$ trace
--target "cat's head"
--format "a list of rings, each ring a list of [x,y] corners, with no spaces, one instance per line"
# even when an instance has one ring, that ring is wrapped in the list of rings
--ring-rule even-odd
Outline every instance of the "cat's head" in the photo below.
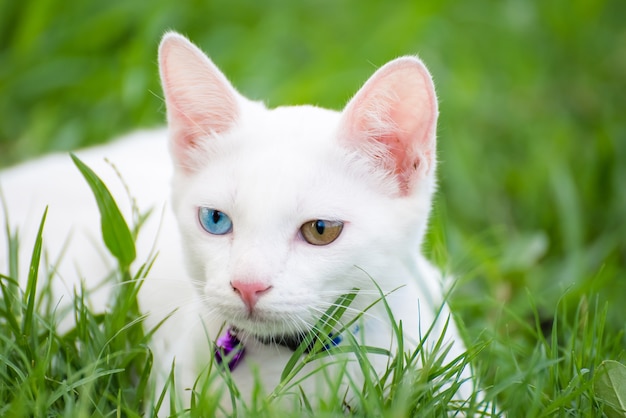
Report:
[[[411,274],[427,222],[434,185],[437,104],[432,79],[421,61],[412,57],[399,58],[378,69],[341,113],[310,106],[280,107],[273,110],[245,98],[235,90],[216,66],[184,37],[173,33],[165,35],[159,50],[160,73],[165,94],[175,174],[172,200],[184,243],[189,270],[210,313],[240,329],[265,337],[307,330],[337,297],[355,287],[361,289],[361,302],[378,296],[372,278],[386,291],[411,280]]]

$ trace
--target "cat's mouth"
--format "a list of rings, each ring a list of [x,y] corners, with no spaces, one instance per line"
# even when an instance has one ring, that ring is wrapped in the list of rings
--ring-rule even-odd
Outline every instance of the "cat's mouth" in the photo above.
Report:
[[[290,312],[281,312],[273,310],[265,310],[256,308],[251,310],[240,310],[229,315],[224,312],[222,316],[226,324],[232,328],[236,333],[238,338],[243,339],[252,339],[265,344],[276,345],[280,345],[291,348],[299,346],[300,344],[310,332],[314,319],[309,317],[310,313],[288,311]]]
[[[274,342],[295,340],[304,338],[302,336],[307,334],[310,328],[304,325],[296,326],[294,321],[284,320],[286,316],[279,318],[274,318],[275,315],[273,315],[257,311],[243,313],[240,317],[232,316],[226,322],[230,324],[241,336],[251,336],[262,342]]]

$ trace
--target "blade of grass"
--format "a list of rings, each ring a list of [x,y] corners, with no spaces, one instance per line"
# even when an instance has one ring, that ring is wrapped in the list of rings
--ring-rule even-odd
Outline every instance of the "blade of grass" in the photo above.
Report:
[[[109,250],[117,259],[121,266],[128,267],[134,260],[136,256],[136,251],[133,236],[116,203],[108,189],[99,177],[85,164],[77,157],[71,153],[71,158],[86,180],[93,192],[101,215],[101,228],[104,243]]]
[[[47,213],[47,207],[42,217],[33,250],[30,264],[26,290],[23,296],[24,316],[22,327],[22,336],[24,345],[31,357],[31,361],[34,360],[35,349],[37,340],[37,331],[34,322],[34,311],[36,298],[38,275],[43,243],[43,230]],[[30,338],[30,345],[26,345],[26,340]]]

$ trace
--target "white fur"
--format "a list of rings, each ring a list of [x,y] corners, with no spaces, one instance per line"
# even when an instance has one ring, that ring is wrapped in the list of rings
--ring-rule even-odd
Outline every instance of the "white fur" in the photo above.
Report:
[[[213,358],[206,334],[213,340],[224,323],[237,326],[245,334],[272,335],[309,329],[320,315],[337,297],[355,287],[362,289],[353,306],[361,309],[378,297],[372,278],[386,292],[399,288],[387,298],[396,320],[403,323],[407,348],[412,348],[432,323],[443,297],[439,273],[419,254],[435,186],[435,148],[436,102],[429,74],[417,58],[405,58],[392,62],[374,75],[342,113],[307,106],[267,109],[240,96],[211,62],[180,35],[167,34],[161,48],[161,73],[167,100],[173,167],[168,156],[165,131],[144,132],[77,154],[105,180],[128,216],[130,206],[123,186],[104,158],[108,158],[116,166],[140,207],[156,209],[140,236],[138,261],[144,261],[154,246],[160,253],[140,296],[142,309],[151,314],[146,325],[152,326],[178,307],[178,311],[156,335],[153,346],[160,375],[165,375],[175,357],[181,388],[191,387],[199,371]],[[23,263],[27,257],[43,207],[49,206],[45,243],[52,261],[62,251],[68,231],[73,232],[57,274],[66,282],[57,289],[65,296],[78,279],[98,280],[114,265],[99,243],[99,223],[95,203],[87,186],[67,156],[51,156],[0,173],[0,186],[6,199],[11,223],[20,227]],[[277,382],[291,350],[261,343],[246,337],[247,357],[233,374],[243,393],[251,390],[251,365],[258,367],[269,391]],[[346,224],[338,240],[326,246],[310,246],[299,234],[300,225],[315,219],[341,220]],[[363,337],[368,345],[387,348],[393,345],[391,326],[381,303],[368,313]],[[215,208],[229,215],[234,223],[232,234],[212,236],[200,227],[196,213],[199,206]],[[234,279],[267,283],[273,287],[259,298],[253,319],[230,283]],[[452,322],[446,339],[453,344],[450,360],[465,348]],[[0,239],[0,272],[6,271],[6,243]],[[404,147],[377,140],[392,132]],[[435,330],[435,340],[449,312],[445,308]]]

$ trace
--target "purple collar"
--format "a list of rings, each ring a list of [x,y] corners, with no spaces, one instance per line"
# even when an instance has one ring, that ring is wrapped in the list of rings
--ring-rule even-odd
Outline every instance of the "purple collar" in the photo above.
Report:
[[[245,348],[239,339],[237,338],[236,331],[233,327],[229,327],[226,331],[216,342],[216,346],[214,355],[217,364],[221,364],[226,361],[230,371],[233,371],[238,365],[245,355]],[[304,339],[294,340],[281,338],[276,341],[279,345],[283,345],[295,351]],[[323,351],[329,350],[332,347],[337,346],[342,342],[343,338],[340,334],[335,335],[330,335],[331,342],[323,348]],[[269,340],[260,339],[264,343],[269,343]],[[358,331],[358,326],[356,326],[354,332]]]

